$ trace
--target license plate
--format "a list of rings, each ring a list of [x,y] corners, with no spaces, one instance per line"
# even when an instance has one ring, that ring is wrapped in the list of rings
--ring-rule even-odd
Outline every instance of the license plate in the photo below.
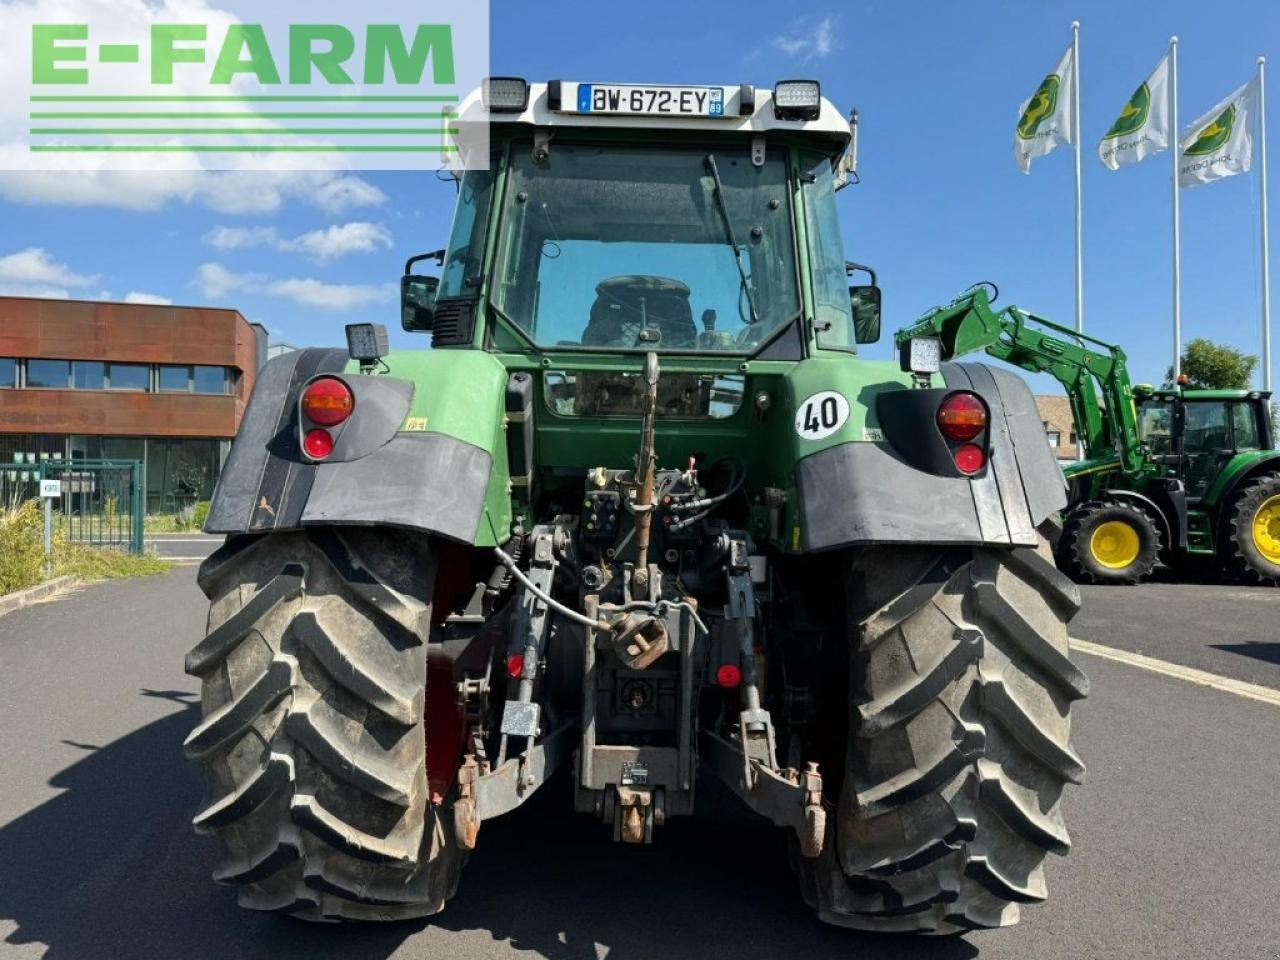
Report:
[[[577,107],[578,113],[720,118],[724,116],[725,92],[723,87],[682,87],[579,84]]]

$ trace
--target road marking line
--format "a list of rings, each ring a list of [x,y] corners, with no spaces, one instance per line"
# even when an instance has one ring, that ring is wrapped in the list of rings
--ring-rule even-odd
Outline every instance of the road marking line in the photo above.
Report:
[[[161,554],[156,554],[158,559],[176,562],[201,562],[209,558],[206,556],[173,556]]]
[[[1173,678],[1223,691],[1280,707],[1280,690],[1266,687],[1110,647],[1071,637],[1070,642],[1071,649],[1144,669]]]

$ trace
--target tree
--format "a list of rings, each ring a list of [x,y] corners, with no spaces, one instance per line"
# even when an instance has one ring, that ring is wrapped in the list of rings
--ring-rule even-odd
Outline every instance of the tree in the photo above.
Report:
[[[1253,372],[1258,360],[1257,355],[1248,355],[1232,347],[1203,338],[1195,338],[1187,344],[1182,357],[1182,373],[1189,379],[1185,386],[1194,389],[1249,389],[1253,376]],[[1173,386],[1174,370],[1169,368],[1166,375],[1166,386]]]

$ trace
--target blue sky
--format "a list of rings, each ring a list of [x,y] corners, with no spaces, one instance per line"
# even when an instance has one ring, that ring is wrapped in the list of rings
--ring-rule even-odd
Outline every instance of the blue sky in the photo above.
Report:
[[[1180,114],[1186,124],[1249,78],[1261,53],[1280,66],[1280,4],[1245,0],[1225,8],[1186,0],[1163,2],[864,2],[796,7],[760,2],[701,4],[649,0],[621,15],[609,4],[493,0],[492,73],[544,78],[771,84],[782,77],[816,77],[836,105],[861,111],[861,184],[840,194],[847,256],[878,268],[890,331],[979,279],[998,282],[1004,298],[1067,323],[1073,322],[1072,163],[1066,148],[1036,162],[1029,177],[1016,171],[1011,143],[1016,111],[1069,43],[1071,19],[1081,20],[1085,217],[1086,328],[1126,347],[1138,380],[1159,380],[1170,360],[1170,167],[1166,152],[1112,174],[1097,161],[1096,142],[1163,53],[1171,33],[1180,35]],[[443,245],[454,191],[429,173],[362,173],[358,175],[115,176],[108,180],[61,178],[55,183],[0,173],[0,292],[123,298],[131,293],[186,303],[234,306],[287,341],[303,344],[341,343],[343,323],[370,319],[387,323],[398,347],[423,342],[398,330],[394,283],[407,256]],[[1260,353],[1257,156],[1254,173],[1182,191],[1184,338],[1203,335]],[[884,341],[870,355],[889,357]]]

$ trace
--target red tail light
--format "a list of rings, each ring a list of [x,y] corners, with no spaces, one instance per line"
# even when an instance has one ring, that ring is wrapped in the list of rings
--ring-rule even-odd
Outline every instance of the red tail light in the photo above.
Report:
[[[736,664],[726,663],[719,667],[716,674],[716,681],[719,686],[726,689],[732,689],[738,687],[741,681],[741,670]]]
[[[966,444],[955,450],[953,457],[957,469],[962,473],[969,475],[978,473],[985,464],[985,455],[982,448],[974,444]]]
[[[354,398],[350,389],[342,380],[332,377],[325,377],[313,381],[304,391],[301,402],[302,411],[310,421],[318,425],[326,427],[335,426],[345,421],[354,410]]]
[[[327,430],[320,428],[315,428],[308,431],[303,440],[303,449],[307,456],[314,460],[321,460],[327,458],[332,452],[334,448],[334,440]]]
[[[946,397],[940,406],[937,415],[937,423],[944,436],[953,441],[969,441],[978,436],[987,426],[988,418],[986,406],[975,394],[967,392],[955,392]]]
[[[522,676],[524,669],[524,656],[521,654],[512,654],[507,659],[506,668],[509,676],[513,679],[518,679]]]

